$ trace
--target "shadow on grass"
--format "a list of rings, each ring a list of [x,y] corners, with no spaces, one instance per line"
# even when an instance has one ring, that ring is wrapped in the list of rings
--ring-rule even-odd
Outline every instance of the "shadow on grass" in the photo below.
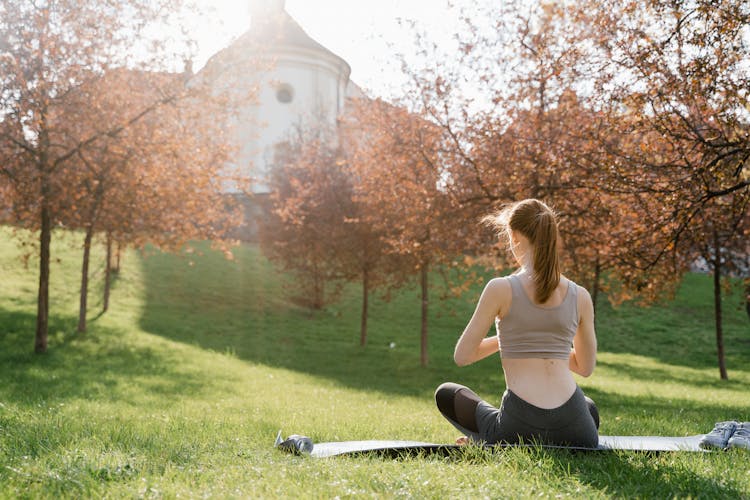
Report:
[[[0,373],[0,398],[22,405],[31,406],[49,402],[61,402],[67,399],[81,398],[95,400],[127,402],[119,388],[124,384],[137,386],[147,394],[152,394],[165,404],[177,400],[176,396],[186,393],[200,391],[204,385],[198,377],[179,369],[179,365],[162,350],[143,347],[139,348],[119,340],[126,333],[103,328],[92,323],[86,335],[74,334],[78,320],[73,317],[50,316],[48,353],[33,354],[33,342],[36,320],[34,314],[0,309],[0,366],[6,367]]]
[[[146,283],[146,301],[141,320],[143,330],[174,340],[221,352],[231,352],[241,359],[325,377],[349,387],[423,397],[430,395],[438,384],[449,379],[487,387],[496,392],[502,374],[499,366],[488,362],[477,368],[457,369],[451,359],[455,340],[473,311],[473,302],[465,298],[446,302],[432,301],[429,327],[430,365],[426,368],[419,367],[419,296],[414,290],[399,291],[389,304],[376,299],[371,302],[369,343],[364,349],[358,345],[360,296],[355,286],[328,310],[313,312],[296,307],[286,299],[280,276],[253,245],[238,249],[235,261],[227,261],[213,252],[180,257],[157,253],[141,259]],[[604,306],[597,318],[602,351],[628,353],[655,358],[665,363],[665,370],[646,370],[639,378],[667,379],[698,387],[714,387],[714,381],[696,380],[693,375],[680,379],[669,366],[699,368],[714,366],[711,321],[696,324],[696,318],[679,311],[698,299],[688,291],[681,294],[673,308],[638,309],[631,306],[616,309]],[[727,320],[727,337],[730,342],[740,336],[740,323]],[[750,346],[736,349],[731,361],[750,356]],[[708,338],[694,339],[707,326]],[[612,369],[624,372],[628,367],[612,365]],[[456,310],[454,317],[444,312],[449,309]],[[727,387],[719,382],[717,374],[715,387]]]
[[[329,379],[347,387],[422,397],[430,394],[452,368],[449,364],[454,334],[446,335],[444,326],[433,323],[431,327],[431,353],[445,353],[444,359],[434,358],[426,369],[419,367],[419,317],[404,311],[419,311],[416,295],[405,298],[408,304],[396,299],[390,303],[373,304],[368,345],[363,349],[359,344],[359,306],[348,307],[340,303],[325,311],[311,311],[296,306],[288,300],[280,278],[256,250],[230,261],[209,253],[204,256],[192,256],[194,267],[185,258],[162,254],[150,255],[142,259],[146,296],[140,324],[143,330],[170,339],[218,352],[228,352],[242,360],[291,370]],[[343,303],[360,301],[355,291]],[[389,347],[391,341],[396,341],[397,348]]]

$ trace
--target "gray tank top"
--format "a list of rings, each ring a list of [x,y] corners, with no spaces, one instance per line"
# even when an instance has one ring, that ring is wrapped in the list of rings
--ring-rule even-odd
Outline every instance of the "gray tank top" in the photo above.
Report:
[[[573,338],[577,330],[579,319],[577,307],[577,285],[568,279],[568,288],[564,299],[560,305],[555,307],[547,307],[536,305],[527,295],[517,275],[511,275],[509,279],[512,290],[512,300],[510,309],[502,320],[497,321],[496,325],[500,343],[500,353],[502,358],[524,358],[569,359]]]

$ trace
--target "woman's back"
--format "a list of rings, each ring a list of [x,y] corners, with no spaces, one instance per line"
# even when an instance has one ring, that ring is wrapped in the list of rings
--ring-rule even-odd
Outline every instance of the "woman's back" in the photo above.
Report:
[[[556,408],[568,400],[575,390],[576,385],[569,368],[570,346],[578,325],[577,285],[563,278],[544,304],[537,304],[533,299],[535,295],[534,284],[529,275],[521,273],[509,277],[510,302],[503,308],[504,314],[497,323],[503,367],[507,388],[531,404],[541,408]]]

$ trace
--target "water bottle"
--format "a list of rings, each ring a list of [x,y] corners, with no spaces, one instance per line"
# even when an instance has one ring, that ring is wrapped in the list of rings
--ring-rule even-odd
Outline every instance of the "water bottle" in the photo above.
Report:
[[[275,446],[280,449],[296,454],[310,454],[313,449],[313,442],[309,437],[298,435],[291,435],[284,440],[281,439],[281,429],[276,438]]]

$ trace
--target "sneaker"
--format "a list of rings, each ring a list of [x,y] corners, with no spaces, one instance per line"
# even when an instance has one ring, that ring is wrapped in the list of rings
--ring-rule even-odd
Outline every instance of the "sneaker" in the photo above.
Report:
[[[739,423],[735,421],[728,421],[724,422],[720,422],[716,423],[714,429],[703,437],[699,443],[702,448],[726,448],[729,440],[735,431]]]
[[[735,431],[728,441],[728,448],[741,448],[750,449],[750,422],[743,422],[737,426]]]

